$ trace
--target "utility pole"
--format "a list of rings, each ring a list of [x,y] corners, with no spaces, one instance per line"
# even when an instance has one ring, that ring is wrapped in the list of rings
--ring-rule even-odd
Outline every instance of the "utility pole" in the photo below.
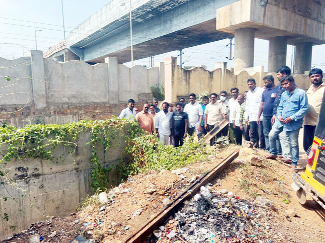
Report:
[[[37,37],[36,32],[39,31],[43,31],[41,30],[35,30],[35,39],[36,51],[37,49]]]
[[[154,65],[154,56],[151,56],[150,59],[150,67],[153,67]]]
[[[296,47],[294,46],[292,46],[292,54],[291,61],[291,65],[292,75],[294,73],[295,69],[295,57]]]
[[[129,1],[130,13],[130,32],[131,48],[131,63],[132,67],[134,66],[134,62],[133,51],[133,39],[132,24],[132,17],[131,4],[131,0]]]
[[[230,60],[228,61],[233,60],[232,53],[232,46],[233,46],[232,42],[232,38],[230,38],[230,44],[229,42],[230,48],[230,53],[229,58],[226,59]]]
[[[63,27],[64,35],[64,41],[65,39],[65,27],[64,14],[63,0],[61,0],[62,12]]]
[[[182,69],[182,48],[180,51],[180,66]]]

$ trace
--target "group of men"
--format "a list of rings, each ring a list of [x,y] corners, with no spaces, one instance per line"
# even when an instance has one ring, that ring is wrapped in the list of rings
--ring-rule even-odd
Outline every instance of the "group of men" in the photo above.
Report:
[[[149,133],[156,132],[161,143],[167,145],[172,144],[176,147],[181,146],[187,134],[192,135],[195,131],[199,139],[210,131],[224,119],[229,120],[229,127],[226,127],[216,135],[216,138],[229,135],[230,143],[242,144],[242,137],[247,140],[256,148],[265,149],[271,153],[266,158],[273,159],[280,157],[284,162],[291,163],[293,168],[296,168],[299,157],[298,137],[300,128],[304,125],[304,150],[308,153],[313,141],[317,120],[325,89],[325,85],[322,80],[323,74],[322,69],[312,69],[309,74],[311,85],[307,92],[297,87],[294,79],[291,75],[291,68],[282,65],[277,71],[277,78],[281,84],[276,85],[271,74],[263,78],[264,87],[257,87],[254,79],[247,79],[248,90],[240,95],[238,88],[231,88],[231,98],[227,101],[227,91],[221,91],[219,101],[217,93],[211,93],[210,97],[204,96],[200,105],[196,100],[196,95],[193,93],[189,95],[189,103],[185,105],[185,98],[180,98],[174,112],[167,101],[162,104],[162,111],[158,107],[158,100],[154,99],[152,104],[144,104],[143,110],[137,114],[134,110],[134,100],[130,99],[127,108],[122,111],[119,117],[123,118],[136,119],[144,130]],[[214,145],[215,139],[212,139],[210,144]]]

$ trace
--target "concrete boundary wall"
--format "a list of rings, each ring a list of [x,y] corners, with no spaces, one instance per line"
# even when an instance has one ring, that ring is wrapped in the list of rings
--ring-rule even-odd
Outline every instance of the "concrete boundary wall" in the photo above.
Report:
[[[105,114],[104,119],[113,115],[117,115],[120,111],[113,108],[123,105],[131,98],[138,102],[152,101],[151,87],[164,82],[164,67],[163,63],[159,63],[156,67],[148,68],[141,66],[135,66],[130,68],[118,63],[116,58],[106,58],[105,63],[100,63],[93,66],[81,61],[71,61],[62,63],[49,59],[44,59],[41,51],[31,51],[30,57],[25,57],[13,60],[7,60],[0,57],[0,121],[5,122],[11,125],[22,126],[40,118],[53,121],[62,119],[52,119],[55,115],[55,110],[62,110],[62,106],[67,107],[65,112],[68,116],[64,118],[64,122],[76,121],[75,117],[82,117],[82,112],[87,112],[90,107],[107,106],[100,112]],[[73,111],[68,107],[80,107],[81,110]],[[6,76],[10,76],[10,81],[6,81]],[[113,109],[115,113],[108,113]],[[28,122],[22,122],[23,119]]]
[[[91,151],[90,145],[86,143],[90,140],[90,133],[86,132],[82,132],[76,142],[78,146],[78,151],[74,154],[68,154],[65,147],[60,145],[55,149],[54,154],[58,157],[63,154],[64,161],[58,163],[39,159],[16,160],[14,159],[8,162],[2,162],[0,170],[8,173],[7,176],[11,183],[6,183],[0,187],[0,195],[7,196],[7,201],[0,199],[0,213],[3,218],[4,213],[8,214],[8,222],[1,218],[0,223],[0,240],[3,240],[10,236],[14,233],[29,228],[30,224],[42,220],[49,219],[49,216],[67,216],[74,212],[81,201],[81,199],[93,193],[89,187],[89,175],[93,165],[90,161]],[[118,146],[112,147],[105,151],[100,145],[97,149],[97,154],[102,166],[113,168],[109,175],[109,181],[113,186],[122,179],[114,167],[122,161],[125,157],[124,150],[126,146],[125,139],[120,131],[115,134],[114,140]],[[6,148],[0,147],[0,154],[3,154]],[[16,231],[12,226],[16,226]]]
[[[237,87],[241,93],[248,90],[247,81],[250,78],[254,78],[258,86],[262,87],[264,85],[263,78],[269,73],[265,73],[263,67],[259,67],[249,68],[236,74],[225,68],[218,68],[212,71],[205,70],[203,67],[196,67],[186,70],[177,65],[177,57],[167,57],[165,60],[165,98],[167,102],[177,102],[179,97],[187,97],[191,93],[199,94],[206,91],[210,94],[210,93],[214,92],[218,94],[224,90],[230,93],[230,88]],[[306,90],[310,87],[310,83],[308,75],[292,74],[298,87]],[[276,73],[272,73],[276,85],[280,84],[276,77]]]

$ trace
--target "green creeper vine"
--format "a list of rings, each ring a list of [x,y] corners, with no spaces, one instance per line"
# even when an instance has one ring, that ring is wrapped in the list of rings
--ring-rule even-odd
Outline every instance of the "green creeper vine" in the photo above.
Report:
[[[77,152],[78,146],[77,141],[81,132],[90,132],[90,139],[87,143],[91,148],[91,154],[90,161],[93,165],[93,169],[90,174],[91,178],[91,188],[94,190],[98,189],[105,190],[108,183],[108,173],[113,168],[105,168],[101,166],[101,162],[98,157],[98,149],[100,145],[105,151],[112,146],[119,146],[116,142],[117,136],[123,136],[128,141],[142,133],[137,123],[115,118],[98,121],[81,121],[60,125],[54,124],[40,125],[29,125],[23,128],[17,128],[10,126],[6,126],[0,127],[0,146],[6,148],[1,161],[9,161],[12,159],[24,160],[30,158],[38,158],[58,163],[64,161],[64,156],[54,156],[56,149],[59,145],[64,145],[64,151],[74,156]],[[0,174],[4,174],[1,170]]]

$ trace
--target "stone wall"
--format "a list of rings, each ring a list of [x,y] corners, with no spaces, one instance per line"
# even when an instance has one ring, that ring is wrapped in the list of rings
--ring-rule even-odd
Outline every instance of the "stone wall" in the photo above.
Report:
[[[30,56],[13,60],[7,60],[0,57],[0,122],[6,122],[11,125],[22,126],[35,123],[35,121],[44,121],[47,123],[64,123],[84,119],[105,119],[114,115],[118,115],[125,106],[128,99],[132,98],[137,102],[141,102],[137,105],[141,109],[143,102],[152,100],[151,87],[164,81],[164,65],[160,62],[156,67],[148,68],[141,66],[135,66],[131,68],[118,64],[116,58],[107,58],[105,63],[90,65],[84,62],[78,61],[73,61],[62,63],[49,59],[44,59],[41,51],[31,51]],[[10,76],[10,81],[6,81],[6,76]]]
[[[29,228],[30,224],[42,220],[49,219],[50,216],[66,216],[75,211],[83,198],[92,193],[89,187],[89,176],[92,166],[90,162],[91,150],[88,142],[90,138],[90,133],[84,132],[79,135],[77,142],[78,148],[76,153],[72,155],[67,153],[64,146],[60,146],[55,149],[54,154],[58,157],[63,154],[64,161],[56,163],[39,159],[16,160],[14,159],[6,163],[2,162],[0,170],[8,172],[7,176],[11,183],[1,185],[0,190],[1,199],[0,202],[0,240],[4,240],[15,232]],[[124,137],[119,132],[114,139],[118,145],[105,151],[99,147],[97,151],[99,160],[102,166],[114,168],[109,175],[109,180],[112,185],[121,180],[121,178],[114,166],[120,163],[125,156],[124,150],[126,146]],[[2,219],[5,213],[8,214],[8,222]],[[5,147],[0,147],[0,154],[4,153]],[[3,200],[4,195],[8,198],[7,201]],[[15,226],[16,230],[12,227]]]
[[[210,93],[214,92],[218,94],[224,90],[230,93],[230,88],[237,87],[241,93],[248,90],[247,81],[250,78],[254,78],[258,86],[263,87],[263,78],[268,74],[264,72],[263,67],[258,67],[250,68],[235,75],[232,71],[224,68],[219,68],[212,71],[205,70],[203,67],[197,67],[187,70],[184,69],[177,65],[177,58],[173,57],[165,58],[165,99],[169,102],[177,102],[179,97],[187,97],[191,93],[199,94],[206,91],[210,94]],[[308,75],[294,74],[293,76],[298,87],[306,90],[310,87],[310,83]],[[276,73],[272,73],[275,80],[275,84],[278,86],[279,82],[276,77]]]

